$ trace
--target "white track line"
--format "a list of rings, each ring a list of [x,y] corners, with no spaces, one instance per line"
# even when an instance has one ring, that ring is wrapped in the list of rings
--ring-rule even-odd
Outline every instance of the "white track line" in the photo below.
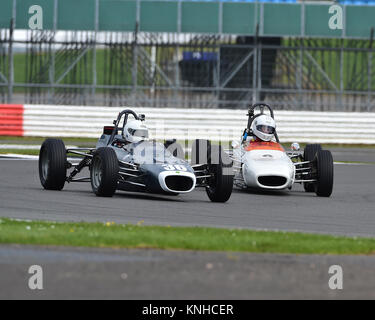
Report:
[[[335,165],[353,165],[351,166],[355,165],[353,166],[358,165],[356,166],[361,165],[375,165],[372,163],[367,163],[363,162],[357,163],[352,163],[338,162],[334,162]]]
[[[0,154],[0,160],[10,161],[11,160],[28,160],[35,161],[39,160],[39,156],[37,155],[29,155],[11,154]],[[73,161],[73,162],[78,159],[76,158],[68,158],[69,161]]]
[[[0,149],[12,149],[19,150],[17,149],[26,150],[39,150],[41,146],[39,145],[29,145],[11,144],[0,144]]]

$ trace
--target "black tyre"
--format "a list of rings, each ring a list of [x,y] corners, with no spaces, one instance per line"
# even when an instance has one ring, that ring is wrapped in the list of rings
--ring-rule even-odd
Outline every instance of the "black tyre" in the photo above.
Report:
[[[317,152],[316,157],[317,177],[317,181],[315,191],[317,195],[323,197],[327,197],[331,196],[333,188],[334,172],[334,167],[333,158],[331,152],[327,150],[322,150]]]
[[[209,147],[208,166],[209,172],[213,177],[208,179],[208,187],[206,187],[206,191],[209,198],[212,202],[219,202],[223,203],[229,200],[232,193],[233,187],[233,165],[231,160],[227,154],[223,152],[221,146],[214,146]]]
[[[91,184],[93,192],[98,196],[105,197],[112,197],[116,191],[118,182],[119,172],[119,166],[117,157],[115,152],[113,149],[106,147],[100,148],[94,153],[90,169]]]
[[[312,161],[314,160],[317,153],[317,152],[322,150],[322,146],[319,144],[307,144],[304,150],[304,161]],[[315,184],[313,183],[304,183],[304,188],[306,192],[314,192],[315,190]]]
[[[173,156],[183,160],[185,160],[185,156],[183,148],[181,145],[182,144],[177,143],[176,140],[174,140],[170,143],[165,143],[165,146],[167,149]]]
[[[208,164],[209,160],[209,155],[211,146],[211,142],[208,140],[200,139],[196,139],[193,143],[191,151],[191,161],[192,165],[199,164]]]
[[[42,186],[47,190],[62,190],[65,184],[67,172],[67,160],[66,149],[63,141],[58,139],[48,139],[44,141],[41,147],[39,155],[39,175]]]

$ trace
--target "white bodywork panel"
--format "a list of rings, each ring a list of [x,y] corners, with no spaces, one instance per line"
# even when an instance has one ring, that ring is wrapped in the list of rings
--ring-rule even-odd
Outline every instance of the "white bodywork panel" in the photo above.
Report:
[[[295,178],[295,166],[286,152],[278,150],[259,150],[259,149],[247,151],[242,146],[232,152],[236,165],[240,165],[240,169],[237,174],[236,179],[238,186],[257,188],[276,190],[280,190],[289,188],[293,185]]]

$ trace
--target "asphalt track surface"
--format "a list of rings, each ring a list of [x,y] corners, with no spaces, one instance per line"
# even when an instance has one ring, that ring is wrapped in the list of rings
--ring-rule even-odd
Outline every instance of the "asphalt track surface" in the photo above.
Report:
[[[192,300],[205,299],[369,299],[375,299],[375,279],[374,274],[375,256],[322,256],[234,253],[179,251],[93,249],[71,248],[45,248],[29,246],[0,246],[0,299],[188,299]],[[43,290],[31,291],[28,286],[29,277],[28,268],[35,263],[43,268]],[[341,265],[343,272],[343,290],[331,290],[328,284],[330,275],[328,271],[331,265]]]
[[[235,189],[230,200],[226,204],[211,203],[204,190],[197,190],[187,195],[167,196],[119,192],[112,198],[99,198],[92,194],[90,183],[72,183],[67,185],[63,191],[44,191],[40,185],[36,161],[2,160],[0,164],[0,216],[23,219],[65,221],[113,221],[117,223],[137,223],[141,221],[147,225],[198,226],[283,230],[337,234],[355,236],[375,236],[375,165],[349,165],[345,164],[335,165],[335,182],[333,195],[329,198],[320,198],[311,193],[305,193],[299,184],[291,191],[260,193],[250,193]]]
[[[375,256],[317,256],[180,251],[95,249],[0,245],[0,299],[24,298],[29,299],[61,298],[66,299],[82,298],[135,299],[317,299],[375,298]],[[365,165],[336,165],[334,193],[331,198],[319,198],[312,194],[304,193],[299,186],[291,191],[267,193],[248,193],[236,190],[227,204],[211,204],[203,190],[176,197],[171,197],[120,192],[110,199],[97,198],[93,195],[89,184],[70,184],[61,192],[44,191],[40,186],[36,161],[0,160],[0,216],[23,219],[65,221],[114,221],[120,223],[136,223],[143,220],[148,225],[206,226],[315,232],[355,236],[375,236],[375,230],[375,166],[371,164]],[[31,264],[42,265],[44,272],[44,291],[31,291],[26,285],[30,276],[27,272]],[[344,290],[330,290],[328,286],[328,268],[332,265],[341,265],[344,272]],[[351,154],[344,150],[340,156],[334,154],[335,160],[344,161],[373,161],[373,150],[368,150],[365,155],[359,151]]]

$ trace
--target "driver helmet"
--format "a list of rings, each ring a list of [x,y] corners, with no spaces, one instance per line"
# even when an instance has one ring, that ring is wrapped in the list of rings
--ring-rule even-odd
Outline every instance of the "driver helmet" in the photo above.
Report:
[[[141,120],[131,120],[126,123],[126,124],[124,128],[124,137],[128,142],[132,143],[136,143],[142,141],[143,141],[149,137],[149,131],[148,129]]]
[[[274,120],[271,116],[267,115],[262,115],[260,116],[255,118],[252,124],[251,128],[254,135],[260,139],[264,141],[271,141],[274,136],[276,128],[276,124]]]

